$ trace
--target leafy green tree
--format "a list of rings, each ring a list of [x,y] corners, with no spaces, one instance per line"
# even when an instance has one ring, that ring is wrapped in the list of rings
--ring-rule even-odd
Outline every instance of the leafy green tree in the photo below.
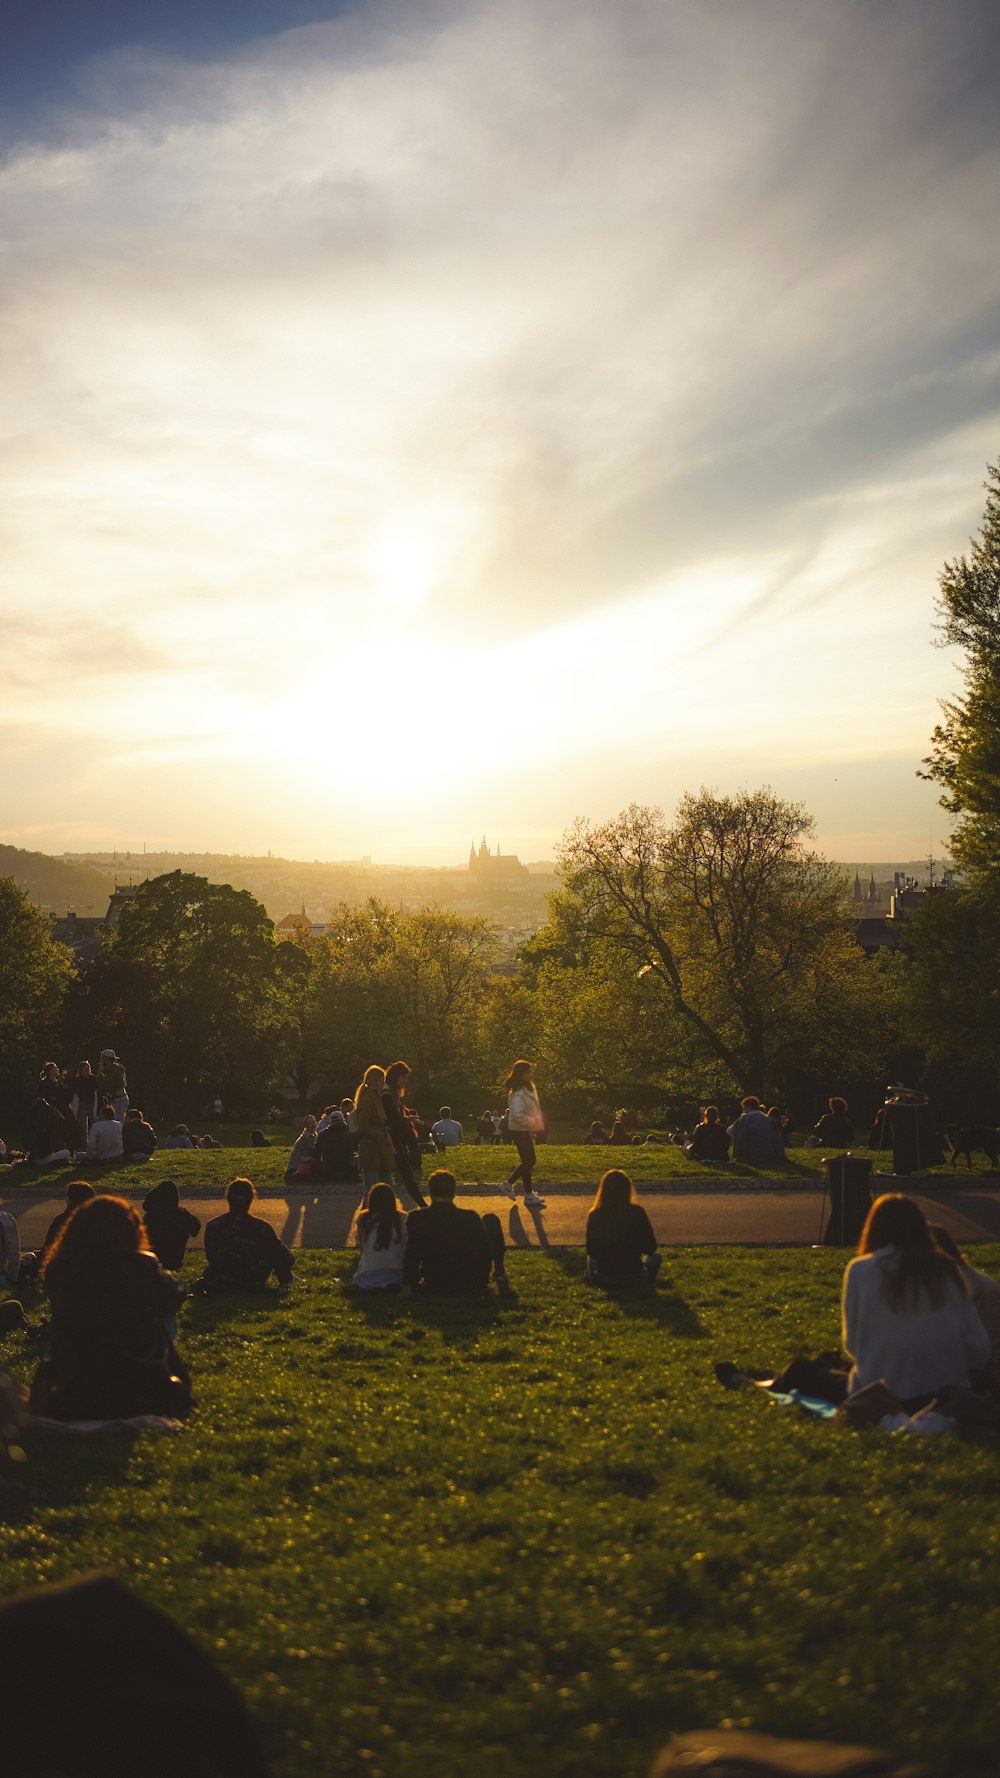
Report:
[[[84,979],[75,1017],[114,1043],[129,1067],[130,1088],[150,1104],[193,1114],[218,1090],[229,1103],[241,1104],[265,1094],[289,1037],[287,1007],[272,924],[264,908],[251,895],[178,870],[142,884],[103,938],[100,955]]]
[[[577,945],[577,967],[587,967],[595,941],[622,960],[655,998],[646,1003],[661,1024],[659,1040],[643,1038],[676,1083],[702,1070],[747,1092],[775,1092],[791,1071],[842,1069],[846,1051],[881,1050],[886,1040],[886,1004],[875,973],[855,943],[840,873],[809,849],[813,825],[801,805],[783,802],[766,789],[727,798],[705,790],[683,798],[671,827],[658,809],[634,806],[598,828],[579,821],[566,837],[560,854],[567,886],[556,914],[570,945]]]
[[[11,877],[0,877],[0,1086],[9,1088],[14,1081],[35,1070],[46,1057],[43,1052],[54,1048],[64,994],[74,971],[70,952],[52,938],[50,922]]]

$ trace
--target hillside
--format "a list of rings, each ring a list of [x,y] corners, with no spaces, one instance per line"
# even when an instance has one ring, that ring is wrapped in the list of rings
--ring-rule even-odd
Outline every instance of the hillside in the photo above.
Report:
[[[0,844],[0,876],[12,877],[36,905],[59,914],[73,911],[82,916],[104,916],[114,885],[114,871],[103,865],[71,859],[64,859]]]

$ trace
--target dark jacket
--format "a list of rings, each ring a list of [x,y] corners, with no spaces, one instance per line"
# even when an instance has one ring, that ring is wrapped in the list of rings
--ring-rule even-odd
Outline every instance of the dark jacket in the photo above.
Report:
[[[205,1228],[205,1248],[208,1264],[201,1285],[208,1292],[252,1292],[264,1288],[273,1272],[282,1284],[292,1277],[294,1263],[293,1256],[269,1223],[246,1212],[230,1211],[208,1221]]]
[[[601,1275],[610,1278],[631,1278],[641,1271],[643,1256],[656,1252],[657,1240],[645,1210],[640,1204],[629,1204],[621,1211],[598,1207],[590,1212],[586,1229],[586,1251]]]
[[[815,1126],[814,1131],[821,1145],[850,1145],[855,1137],[852,1123],[845,1114],[827,1112],[820,1118]]]
[[[703,1122],[694,1129],[690,1144],[690,1153],[693,1158],[700,1161],[725,1161],[729,1154],[729,1140],[725,1127],[719,1122],[711,1124]]]
[[[142,1120],[126,1118],[122,1126],[122,1143],[124,1156],[137,1155],[151,1155],[157,1146],[155,1133],[151,1125]]]
[[[343,1117],[338,1114],[318,1133],[315,1154],[316,1166],[326,1178],[344,1182],[354,1181],[357,1177],[357,1166],[355,1156],[356,1139],[349,1129]]]
[[[67,1275],[56,1259],[45,1280],[51,1303],[50,1357],[39,1369],[31,1394],[36,1411],[60,1418],[105,1418],[136,1414],[181,1411],[190,1401],[189,1393],[170,1385],[176,1360],[163,1323],[175,1313],[186,1293],[150,1253],[134,1253]]]
[[[32,1158],[41,1159],[68,1146],[66,1121],[60,1111],[43,1097],[39,1096],[30,1107],[27,1119],[27,1129],[29,1149]]]
[[[488,1237],[481,1217],[473,1210],[459,1208],[452,1202],[438,1200],[409,1214],[407,1221],[407,1242],[404,1263],[404,1283],[411,1285],[422,1283],[429,1291],[444,1295],[483,1288],[489,1279],[491,1257]]]

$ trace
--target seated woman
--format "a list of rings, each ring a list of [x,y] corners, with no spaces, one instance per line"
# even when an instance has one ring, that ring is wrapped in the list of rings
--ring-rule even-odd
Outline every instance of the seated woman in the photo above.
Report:
[[[702,1122],[695,1128],[690,1140],[684,1147],[684,1152],[699,1162],[726,1161],[729,1155],[729,1138],[716,1106],[710,1105],[704,1109]]]
[[[816,1145],[825,1146],[850,1145],[854,1139],[853,1125],[847,1115],[847,1101],[841,1096],[833,1096],[828,1099],[828,1110],[820,1118],[814,1127],[813,1133],[816,1140]]]
[[[323,1128],[318,1131],[314,1163],[320,1174],[326,1179],[344,1183],[357,1181],[358,1175],[355,1150],[356,1140],[339,1108],[333,1108]]]
[[[317,1118],[310,1114],[305,1117],[303,1127],[290,1152],[286,1170],[286,1177],[292,1176],[299,1172],[308,1173],[312,1171],[312,1164],[317,1145]]]
[[[169,1149],[192,1149],[194,1145],[188,1127],[185,1123],[178,1123],[170,1133],[165,1146]]]
[[[586,1231],[587,1281],[605,1288],[638,1286],[652,1290],[661,1264],[655,1235],[646,1212],[638,1203],[631,1178],[620,1169],[611,1169],[602,1176],[588,1220]]]
[[[91,1126],[88,1136],[87,1151],[88,1158],[101,1162],[108,1162],[121,1159],[123,1155],[123,1126],[116,1121],[113,1109],[110,1104],[106,1103]]]
[[[249,1214],[255,1195],[253,1184],[247,1178],[235,1178],[227,1190],[228,1212],[209,1221],[205,1229],[205,1249],[208,1265],[198,1285],[199,1291],[209,1294],[262,1291],[273,1273],[283,1289],[293,1280],[294,1257],[267,1221]]]
[[[177,1184],[169,1178],[160,1182],[143,1200],[143,1219],[150,1248],[165,1269],[177,1273],[182,1269],[188,1240],[197,1235],[201,1227],[200,1220],[180,1205]]]
[[[584,1145],[604,1145],[608,1143],[609,1138],[600,1122],[595,1119],[591,1125],[587,1135],[584,1139]]]
[[[970,1365],[982,1369],[990,1358],[990,1340],[966,1290],[958,1264],[937,1248],[919,1204],[900,1193],[879,1196],[868,1215],[857,1253],[845,1271],[842,1304],[842,1344],[853,1365],[845,1384],[848,1395],[881,1379],[907,1409],[920,1407],[948,1388],[968,1386]]]
[[[40,1256],[42,1263],[53,1246],[60,1231],[78,1206],[94,1198],[96,1194],[92,1185],[86,1180],[72,1180],[66,1188],[66,1208],[57,1215],[51,1223],[44,1238]]]
[[[148,1160],[156,1147],[156,1137],[151,1125],[145,1121],[142,1112],[131,1107],[126,1113],[122,1126],[122,1146],[123,1156],[135,1160]]]
[[[104,1419],[146,1414],[183,1415],[191,1406],[190,1390],[165,1327],[186,1294],[149,1251],[139,1213],[121,1197],[99,1196],[78,1206],[46,1256],[42,1277],[51,1302],[50,1356],[40,1366],[31,1388],[32,1411],[58,1419]]]
[[[622,1115],[618,1113],[614,1121],[611,1133],[608,1139],[611,1145],[631,1145],[632,1138]]]
[[[367,1209],[361,1212],[357,1221],[356,1238],[360,1256],[352,1282],[356,1288],[364,1290],[399,1290],[403,1285],[407,1230],[407,1217],[399,1206],[392,1187],[384,1183],[378,1183],[371,1188]]]

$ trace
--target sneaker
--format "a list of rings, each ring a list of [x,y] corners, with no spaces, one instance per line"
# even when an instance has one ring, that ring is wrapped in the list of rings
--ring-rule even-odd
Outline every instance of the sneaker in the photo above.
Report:
[[[532,1209],[545,1207],[546,1200],[537,1193],[532,1191],[524,1195],[523,1201],[525,1206]]]
[[[516,1191],[514,1186],[510,1183],[504,1182],[499,1189],[504,1193],[512,1200],[516,1200]]]
[[[495,1280],[498,1294],[501,1299],[507,1301],[517,1301],[517,1293],[505,1272],[496,1276]]]

